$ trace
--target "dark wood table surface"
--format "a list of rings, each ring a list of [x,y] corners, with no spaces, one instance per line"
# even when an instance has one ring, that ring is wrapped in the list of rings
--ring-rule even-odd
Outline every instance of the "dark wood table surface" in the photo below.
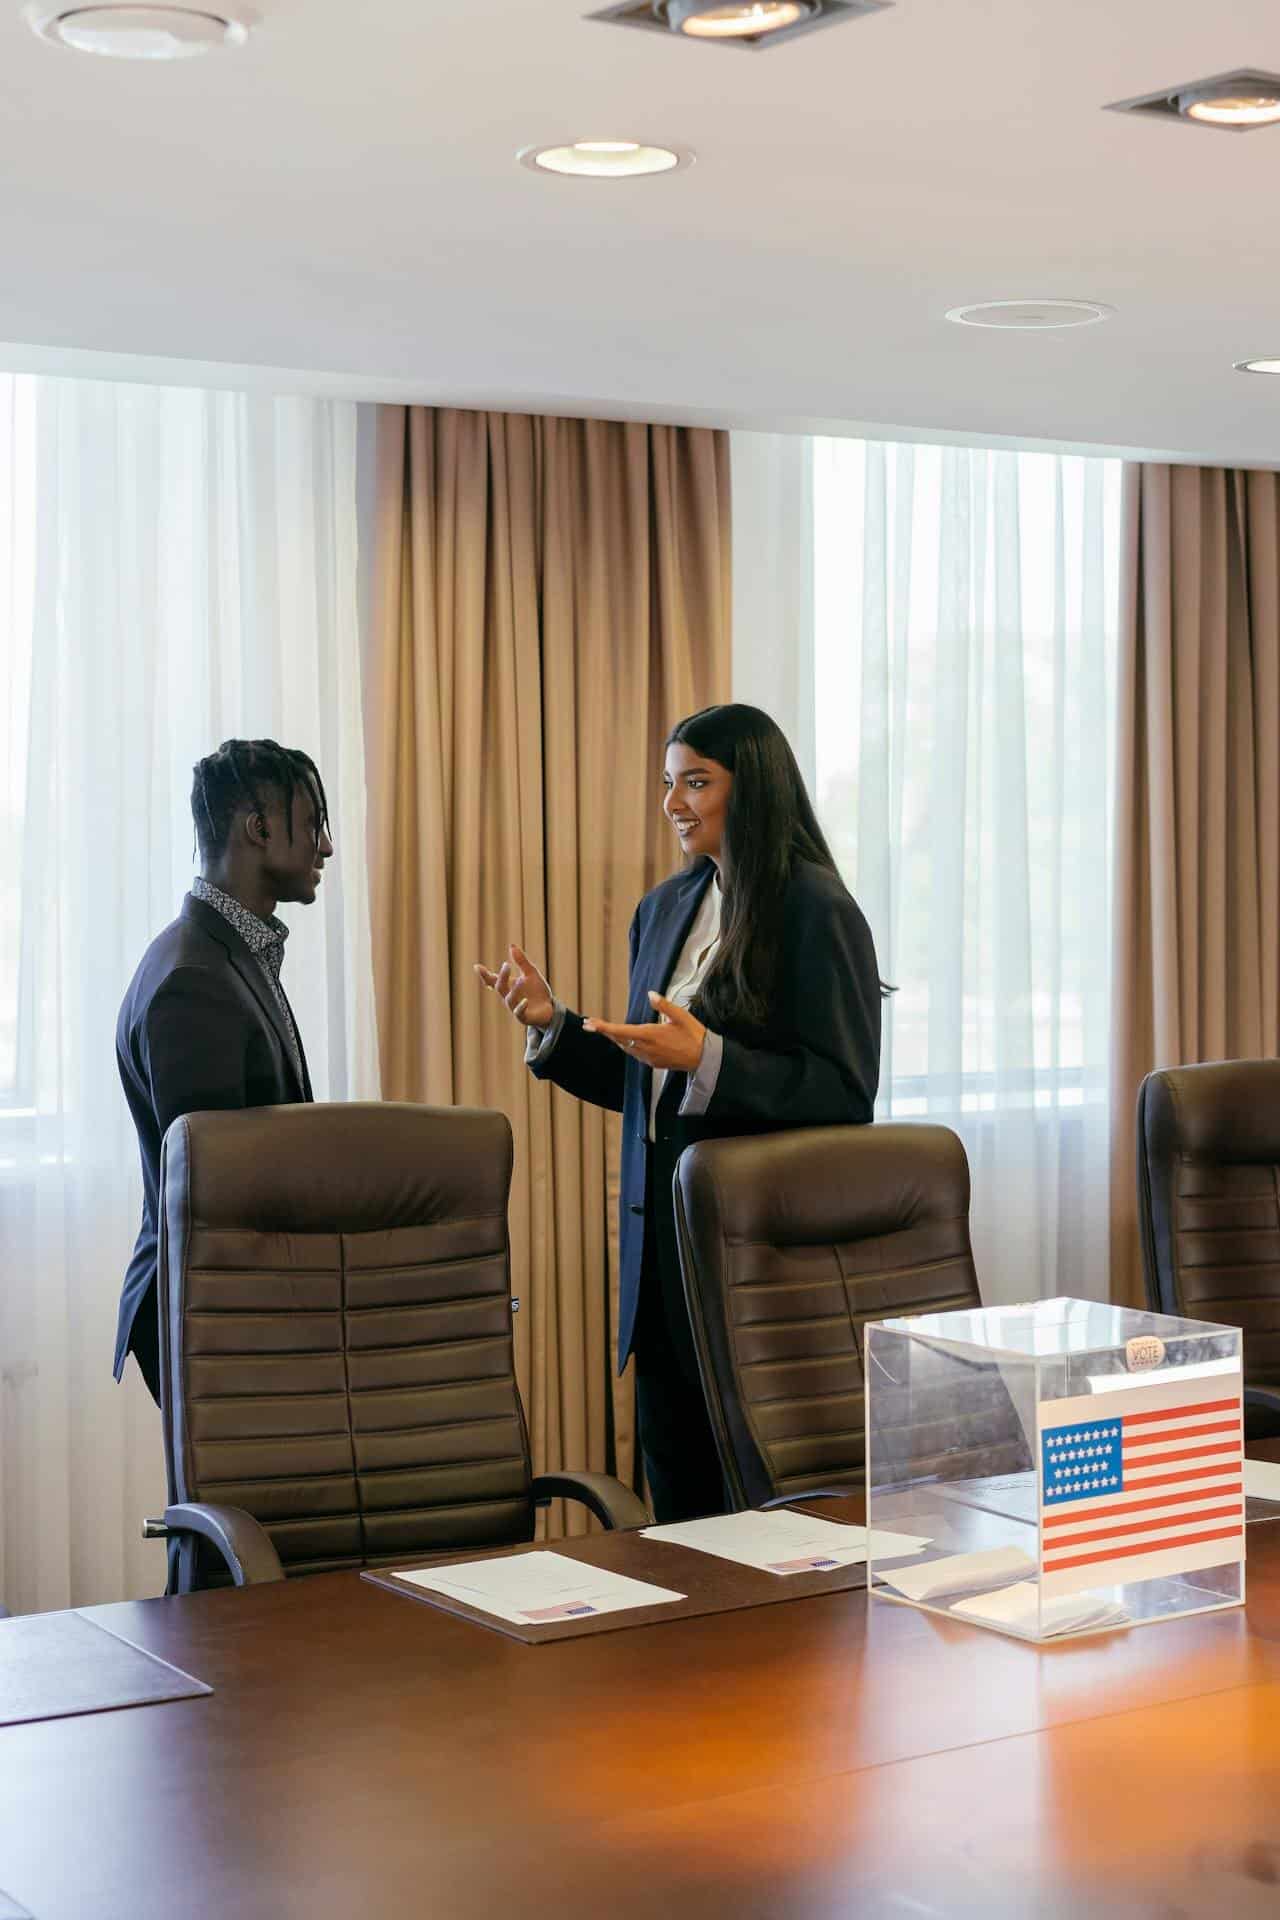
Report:
[[[712,1916],[717,1920],[1089,1915],[1091,1920],[1280,1915],[1280,1520],[1249,1529],[1248,1607],[1039,1648],[849,1591],[531,1648],[348,1575],[93,1609],[89,1616],[212,1684],[211,1697],[0,1730],[0,1893],[36,1920],[373,1920]]]

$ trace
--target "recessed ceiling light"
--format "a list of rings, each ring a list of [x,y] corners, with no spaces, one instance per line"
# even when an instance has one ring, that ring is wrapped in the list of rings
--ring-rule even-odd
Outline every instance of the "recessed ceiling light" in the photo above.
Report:
[[[624,179],[671,172],[692,164],[693,156],[691,152],[636,142],[603,140],[527,149],[518,156],[522,164],[534,170],[569,176],[605,179]]]
[[[188,59],[221,48],[241,45],[248,38],[248,16],[221,8],[215,11],[174,5],[111,5],[51,6],[42,0],[24,10],[30,25],[40,37],[73,50],[117,58],[148,61]]]
[[[1245,132],[1280,123],[1280,75],[1254,69],[1238,69],[1228,73],[1187,82],[1154,93],[1111,104],[1109,110],[1153,116],[1229,131]]]
[[[753,37],[781,31],[819,12],[817,0],[658,0],[658,10],[672,29],[695,38],[722,39]]]
[[[726,46],[750,52],[780,46],[812,31],[881,11],[893,4],[891,0],[617,0],[587,17],[602,22]]]
[[[1280,357],[1272,357],[1241,361],[1235,364],[1235,370],[1249,373],[1271,375],[1280,375]]]
[[[946,319],[960,325],[1010,330],[1050,330],[1090,325],[1111,317],[1115,309],[1102,303],[1071,300],[1022,300],[989,302],[953,308],[946,313]]]

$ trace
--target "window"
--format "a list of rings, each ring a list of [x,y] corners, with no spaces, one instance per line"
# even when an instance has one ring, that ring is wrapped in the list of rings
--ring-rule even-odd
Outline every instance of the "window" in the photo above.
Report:
[[[30,731],[29,724],[35,560],[34,519],[35,505],[34,384],[30,379],[0,378],[0,580],[5,583],[0,615],[0,726],[3,730],[3,750],[0,754],[0,1124],[17,1109],[29,1109],[32,1100],[30,1048],[20,1046],[22,997],[30,988],[29,968],[23,965],[20,856],[23,848]],[[0,1163],[5,1155],[0,1132]]]
[[[356,611],[356,409],[345,403],[0,375],[0,1173],[0,1591],[21,1611],[156,1590],[156,1552],[118,1522],[164,1501],[158,1425],[132,1370],[122,1394],[110,1378],[120,1286],[139,1227],[142,1182],[136,1138],[116,1071],[114,1042],[118,1005],[146,945],[177,912],[192,871],[191,764],[228,734],[270,734],[312,750],[324,770],[339,848],[359,850],[364,839],[364,759]],[[328,876],[321,906],[297,919],[289,953],[290,984],[317,1089],[335,1099],[377,1092],[365,867],[358,854]]]
[[[874,932],[883,977],[897,988],[885,1003],[879,1119],[943,1123],[960,1133],[970,1157],[974,1253],[984,1297],[995,1304],[1056,1294],[1106,1297],[1108,1233],[1109,880],[1113,718],[1118,610],[1121,463],[1110,459],[738,433],[733,436],[735,696],[770,709],[792,739],[838,861]]]

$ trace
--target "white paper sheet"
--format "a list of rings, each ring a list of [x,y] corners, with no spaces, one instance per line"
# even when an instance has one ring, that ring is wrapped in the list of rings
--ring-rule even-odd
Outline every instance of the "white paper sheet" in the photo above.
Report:
[[[1037,1573],[1036,1561],[1017,1548],[997,1548],[971,1553],[946,1556],[913,1568],[895,1568],[885,1573],[877,1566],[875,1574],[910,1600],[925,1601],[946,1595],[957,1595],[988,1587],[997,1582],[1018,1581]]]
[[[646,1537],[691,1548],[739,1564],[780,1575],[827,1570],[866,1561],[869,1547],[877,1559],[917,1554],[929,1544],[928,1538],[876,1531],[869,1536],[866,1527],[839,1523],[787,1509],[764,1512],[743,1512],[643,1529]]]
[[[547,1550],[396,1574],[399,1579],[456,1600],[514,1624],[536,1625],[669,1603],[687,1597],[682,1594],[623,1576]]]
[[[1280,1464],[1270,1462],[1246,1459],[1244,1463],[1244,1489],[1246,1496],[1280,1503]]]
[[[1026,1638],[1058,1635],[1090,1627],[1095,1629],[1126,1623],[1130,1617],[1123,1607],[1083,1594],[1068,1595],[1046,1600],[1042,1618],[1037,1617],[1037,1582],[1028,1579],[993,1593],[978,1595],[955,1602],[949,1610],[956,1616]]]

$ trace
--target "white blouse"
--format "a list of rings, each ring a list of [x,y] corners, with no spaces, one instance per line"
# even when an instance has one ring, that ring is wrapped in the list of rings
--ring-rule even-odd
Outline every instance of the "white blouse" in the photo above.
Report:
[[[717,874],[707,887],[683,948],[677,959],[663,996],[687,1010],[696,997],[706,973],[718,949],[721,932],[722,892]],[[657,1108],[668,1080],[668,1070],[654,1069],[649,1111],[649,1139],[654,1139]]]
[[[722,895],[718,874],[705,891],[693,923],[662,996],[688,1009],[698,991],[720,944]],[[717,1086],[723,1060],[723,1036],[708,1029],[705,1035],[702,1057],[697,1069],[688,1075],[688,1086],[680,1107],[681,1115],[700,1115],[706,1112]],[[530,1066],[546,1058],[558,1043],[566,1018],[565,1005],[553,996],[553,1017],[547,1029],[528,1028],[525,1043],[525,1061]],[[669,1076],[666,1069],[653,1071],[648,1120],[648,1139],[654,1140],[657,1108]]]

